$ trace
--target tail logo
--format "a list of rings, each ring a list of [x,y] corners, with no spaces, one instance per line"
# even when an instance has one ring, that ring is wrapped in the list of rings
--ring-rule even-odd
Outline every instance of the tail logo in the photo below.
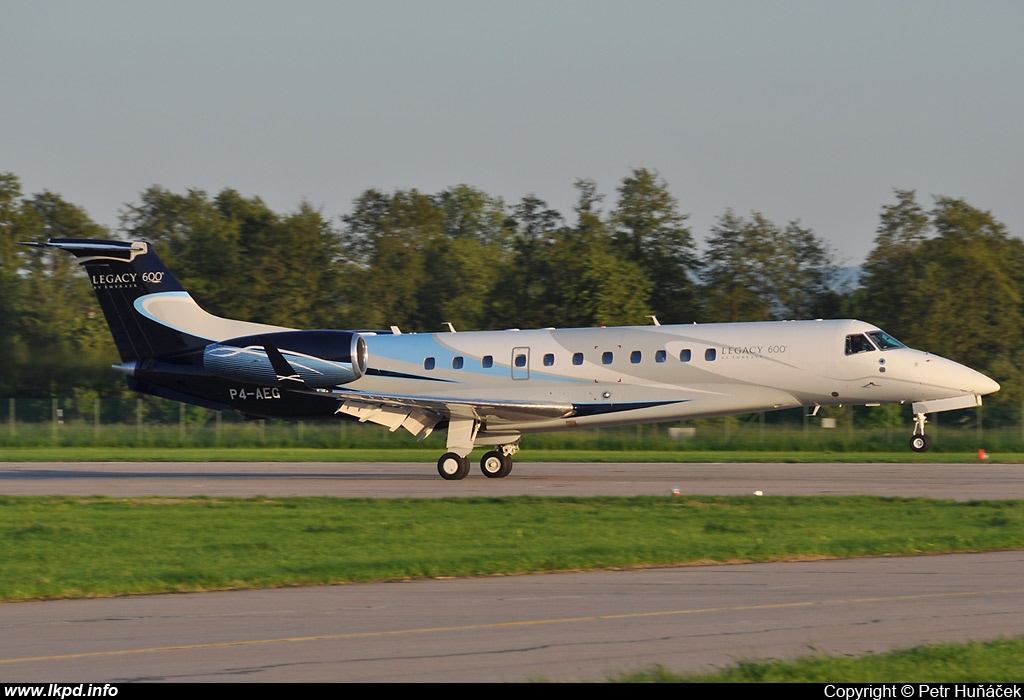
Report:
[[[123,274],[99,274],[90,276],[92,284],[97,289],[105,289],[122,288],[132,286],[137,286],[138,273],[127,273]]]

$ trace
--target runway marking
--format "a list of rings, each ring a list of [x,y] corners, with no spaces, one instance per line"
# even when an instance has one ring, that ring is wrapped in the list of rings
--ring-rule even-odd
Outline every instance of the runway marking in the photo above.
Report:
[[[995,594],[1000,595],[1024,593],[1024,588],[998,590],[955,592],[893,596],[882,596],[859,598],[703,608],[544,619],[425,628],[374,631],[295,637],[244,640],[163,646],[133,649],[122,649],[0,659],[0,664],[24,663],[107,656],[232,647],[243,646],[336,640],[405,635],[496,629],[524,626],[574,623],[707,613],[770,610],[826,605],[905,601],[935,598],[956,598]]]

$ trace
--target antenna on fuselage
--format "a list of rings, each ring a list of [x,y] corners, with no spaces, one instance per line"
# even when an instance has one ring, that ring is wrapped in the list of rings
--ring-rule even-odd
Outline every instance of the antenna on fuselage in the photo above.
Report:
[[[658,319],[655,315],[650,315],[646,317],[652,319],[653,323],[656,327],[661,325]]]
[[[452,323],[450,322],[446,322],[442,325],[444,325],[448,328],[450,333],[455,333],[456,331]]]

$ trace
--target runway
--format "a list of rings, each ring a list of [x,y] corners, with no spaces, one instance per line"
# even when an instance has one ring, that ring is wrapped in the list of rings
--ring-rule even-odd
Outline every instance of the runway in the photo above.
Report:
[[[668,463],[517,463],[510,477],[490,480],[475,470],[464,481],[442,481],[432,463],[281,463],[123,462],[99,463],[77,462],[23,463],[0,462],[0,495],[42,495],[47,494],[124,496],[153,495],[269,496],[406,497],[416,498],[514,495],[573,496],[616,495],[665,495],[677,488],[684,494],[749,495],[757,491],[774,495],[845,495],[864,494],[961,500],[980,499],[1024,499],[1024,465],[979,463],[963,464],[758,464],[736,463],[706,464]]]
[[[310,681],[437,682],[596,679],[658,663],[675,670],[711,669],[751,658],[789,658],[820,652],[856,654],[937,641],[981,639],[1024,634],[1024,552],[699,567],[324,587],[0,605],[0,679],[45,682],[216,681],[285,682]]]
[[[925,643],[1024,635],[1024,551],[989,553],[670,568],[633,571],[560,574],[5,604],[0,606],[0,680],[51,682],[206,681],[284,682],[289,681],[520,681],[540,677],[556,680],[595,679],[657,663],[678,671],[718,668],[746,658],[790,658],[816,652],[857,654]],[[1024,465],[987,465],[518,464],[509,479],[489,480],[476,473],[462,482],[444,482],[428,464],[13,464],[0,464],[0,493],[208,495],[465,496],[526,494],[565,495],[668,493],[675,486],[683,493],[847,494],[859,493],[963,499],[1024,498]]]

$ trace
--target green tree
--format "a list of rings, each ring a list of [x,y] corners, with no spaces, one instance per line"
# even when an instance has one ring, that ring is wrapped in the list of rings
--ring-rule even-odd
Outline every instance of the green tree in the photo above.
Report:
[[[261,280],[250,274],[251,260],[243,260],[239,249],[240,236],[238,220],[224,215],[203,190],[191,189],[182,195],[154,185],[141,193],[138,204],[127,204],[121,215],[120,228],[122,235],[131,240],[147,240],[155,246],[161,258],[200,304],[211,313],[246,320],[261,320],[250,305],[254,285],[261,285]]]
[[[510,223],[503,200],[466,185],[457,185],[431,197],[441,214],[441,235],[432,241],[425,252],[426,274],[424,278],[425,287],[420,290],[421,314],[427,330],[436,330],[441,323],[450,322],[458,329],[484,329],[494,327],[493,302],[499,294],[510,249]]]
[[[412,329],[434,330],[436,318],[424,318],[421,294],[431,281],[426,264],[426,254],[442,235],[443,214],[432,198],[415,190],[397,190],[392,196],[369,189],[354,201],[354,211],[342,217],[344,225],[341,235],[346,274],[352,285],[348,288],[355,303],[354,313],[357,326],[365,328],[386,328],[391,325]]]
[[[749,321],[819,317],[822,308],[832,302],[836,270],[827,246],[808,229],[803,228],[795,221],[782,228],[767,219],[760,213],[754,212],[749,221],[737,216],[728,209],[712,229],[704,258],[702,275],[705,310],[710,321]]]
[[[475,239],[483,246],[507,246],[510,241],[511,226],[504,202],[500,197],[494,197],[480,190],[465,184],[459,184],[430,197],[442,213],[442,232],[445,238],[453,240],[467,238]]]
[[[1005,227],[988,212],[975,209],[959,198],[937,197],[931,220],[938,237],[929,241],[924,259],[922,284],[916,298],[923,302],[918,311],[913,337],[925,337],[928,349],[981,370],[995,373],[993,367],[1021,366],[1013,359],[1022,346],[1022,285],[1024,281],[1024,241],[1009,236]],[[1018,386],[1006,387],[999,398],[1011,396],[1018,401],[1021,396]],[[1017,381],[1015,377],[1003,375],[1001,381]]]
[[[0,362],[4,368],[18,367],[17,360],[26,356],[23,339],[18,331],[18,315],[21,302],[22,286],[19,274],[20,262],[18,240],[18,226],[22,198],[20,181],[14,173],[0,173],[0,329],[4,330],[5,340],[0,346]],[[15,390],[16,373],[8,371],[0,374],[0,391],[10,396]]]
[[[547,309],[551,325],[576,326],[640,324],[650,312],[648,302],[650,283],[639,263],[616,256],[614,243],[608,231],[608,223],[602,218],[599,205],[603,198],[593,180],[579,179],[575,184],[578,194],[575,210],[577,218],[575,226],[559,228],[552,244],[546,248],[542,257],[547,279],[542,307]]]
[[[875,247],[865,267],[863,308],[871,315],[865,316],[908,344],[956,360],[994,377],[1003,387],[991,400],[997,414],[1007,418],[1024,398],[1024,332],[1024,297],[1024,241],[1011,237],[1005,227],[990,212],[978,210],[961,199],[939,196],[927,215],[914,201],[912,192],[897,190],[897,204],[884,206]]]
[[[763,295],[763,265],[758,258],[760,245],[756,225],[749,224],[730,209],[718,219],[711,232],[702,268],[704,312],[708,319],[717,322],[748,321],[767,320],[771,318],[770,300]]]
[[[21,187],[19,179],[12,173],[2,172],[0,176],[0,328],[4,329],[5,340],[0,346],[0,363],[7,368],[13,367],[16,357],[23,354],[22,349],[23,342],[19,335],[15,332],[22,285],[18,272],[20,265],[17,236],[19,218],[21,203]],[[14,375],[10,372],[5,372],[0,375],[0,389],[9,395],[14,388],[12,381]]]
[[[883,206],[873,248],[862,268],[860,300],[855,315],[885,328],[898,337],[903,336],[916,325],[918,294],[917,284],[923,273],[924,258],[921,253],[931,233],[931,223],[928,215],[917,202],[914,190],[895,189],[896,202]],[[895,299],[900,299],[900,303],[893,303]]]
[[[551,318],[552,310],[546,307],[545,296],[551,278],[550,271],[545,267],[548,249],[554,244],[563,220],[561,214],[535,195],[531,194],[524,197],[513,207],[507,224],[511,237],[511,251],[496,289],[492,306],[497,327],[543,327],[552,325],[557,322]]]
[[[654,171],[638,167],[619,185],[617,205],[611,216],[617,252],[621,258],[634,262],[642,269],[651,283],[650,304],[662,321],[678,323],[696,320],[699,315],[696,306],[694,277],[697,269],[697,257],[690,229],[685,224],[687,216],[679,212],[677,200],[669,192],[667,183]]]
[[[182,196],[157,186],[143,192],[138,204],[127,205],[120,224],[126,237],[144,239],[157,246],[161,257],[200,304],[217,315],[290,327],[330,326],[344,314],[339,306],[341,257],[339,234],[321,212],[305,201],[295,211],[283,216],[273,211],[259,197],[247,198],[232,189],[224,189],[212,201],[204,191],[192,189]]]
[[[273,229],[274,237],[263,246],[263,254],[257,258],[252,274],[263,281],[262,294],[256,297],[263,309],[270,311],[264,316],[267,322],[299,328],[335,327],[345,322],[344,294],[346,290],[343,278],[339,273],[341,252],[340,233],[320,211],[307,202],[302,202],[297,210],[282,218]]]
[[[829,311],[838,306],[836,289],[838,269],[834,262],[834,256],[827,244],[810,229],[800,226],[799,221],[792,221],[782,231],[782,245],[788,256],[778,260],[777,274],[782,285],[776,292],[776,303],[782,318],[819,318],[832,315]]]
[[[72,256],[52,249],[27,249],[19,256],[20,300],[14,325],[22,355],[17,358],[18,393],[56,396],[69,395],[75,387],[86,387],[104,395],[120,393],[122,381],[109,371],[110,358],[116,355],[104,317],[86,276]],[[66,201],[55,193],[45,191],[22,201],[15,229],[17,238],[22,241],[44,241],[51,238],[110,238],[108,231],[91,220],[83,209]]]

